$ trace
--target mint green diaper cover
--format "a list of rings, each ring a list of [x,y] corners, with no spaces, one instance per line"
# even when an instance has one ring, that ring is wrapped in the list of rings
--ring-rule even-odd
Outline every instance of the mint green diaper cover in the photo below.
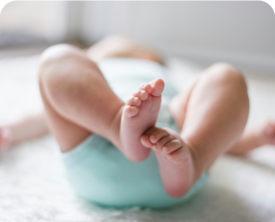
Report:
[[[131,207],[136,206],[154,208],[164,208],[185,201],[195,194],[203,185],[208,177],[204,173],[186,195],[180,198],[173,198],[166,193],[163,187],[156,158],[153,151],[146,160],[136,163],[130,161],[111,143],[105,139],[95,134],[89,137],[76,147],[70,151],[62,154],[62,158],[64,162],[68,179],[71,184],[79,196],[93,203],[108,207]],[[99,63],[99,67],[113,91],[124,101],[144,82],[148,82],[156,78],[162,78],[165,82],[165,88],[162,97],[162,102],[157,123],[157,127],[168,127],[180,132],[170,114],[168,108],[168,102],[177,93],[168,81],[166,71],[164,67],[156,63],[144,60],[120,58],[105,59]]]

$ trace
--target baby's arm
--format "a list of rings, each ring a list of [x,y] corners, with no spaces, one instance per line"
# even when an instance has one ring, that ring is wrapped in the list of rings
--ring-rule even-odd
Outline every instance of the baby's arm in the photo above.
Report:
[[[227,151],[228,154],[237,155],[243,155],[247,153],[249,151],[259,147],[267,144],[274,145],[275,145],[275,122],[267,122],[260,124],[260,125],[249,128],[246,129],[239,140]]]
[[[11,146],[22,142],[40,137],[48,133],[48,128],[47,128],[45,116],[43,110],[42,112],[28,116],[25,117],[21,119],[20,120],[7,125],[3,126],[0,127],[0,150],[6,149],[7,148]]]

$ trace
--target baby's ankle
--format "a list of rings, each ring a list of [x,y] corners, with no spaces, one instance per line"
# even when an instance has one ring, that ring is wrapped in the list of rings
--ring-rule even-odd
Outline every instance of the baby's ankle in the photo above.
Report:
[[[195,183],[207,169],[203,166],[206,165],[202,163],[204,163],[204,160],[202,159],[197,151],[196,147],[190,143],[189,143],[185,141],[185,143],[190,152],[192,160],[193,165],[194,173],[193,183]]]
[[[125,106],[124,102],[119,108],[115,114],[112,121],[111,122],[109,128],[109,138],[108,138],[117,148],[121,149],[120,132],[121,118],[123,110]]]

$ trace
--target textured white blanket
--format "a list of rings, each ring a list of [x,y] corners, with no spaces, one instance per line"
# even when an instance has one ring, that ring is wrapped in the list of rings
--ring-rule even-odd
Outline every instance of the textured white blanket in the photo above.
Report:
[[[195,222],[200,221],[211,222],[220,221],[224,222],[241,221],[254,222],[275,221],[275,147],[267,146],[251,153],[247,159],[225,156],[221,157],[210,170],[210,178],[206,186],[189,202],[166,210],[153,211],[148,209],[143,210],[136,208],[122,210],[106,209],[91,205],[76,197],[70,186],[65,179],[62,166],[52,149],[55,142],[51,136],[42,139],[25,143],[10,150],[0,157],[0,222],[45,222],[91,222],[95,221],[114,222],[151,222],[155,221],[162,222],[178,221]],[[0,125],[30,112],[35,112],[43,107],[39,96],[36,78],[38,56],[4,59],[0,60]],[[251,111],[249,119],[249,125],[267,118],[275,118],[275,78],[253,78],[248,78],[249,92],[251,100]],[[170,59],[168,63],[171,71],[172,78],[178,88],[184,87],[200,68],[187,62]]]

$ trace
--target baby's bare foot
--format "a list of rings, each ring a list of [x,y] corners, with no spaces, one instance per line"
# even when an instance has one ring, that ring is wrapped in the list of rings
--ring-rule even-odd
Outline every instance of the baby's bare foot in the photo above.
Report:
[[[141,138],[141,142],[145,147],[152,148],[155,152],[159,164],[160,172],[163,183],[165,189],[168,194],[174,197],[181,197],[190,189],[194,182],[194,169],[193,160],[190,152],[188,148],[178,133],[171,129],[165,128],[160,128],[152,127],[143,134]]]
[[[0,130],[0,152],[6,150],[11,144],[12,138],[11,140],[11,135],[10,130],[4,127],[1,127]]]
[[[126,103],[121,116],[120,136],[123,152],[130,160],[137,162],[141,161],[148,157],[150,150],[143,146],[140,141],[141,136],[148,128],[152,127],[156,124],[157,118],[161,103],[161,94],[164,88],[164,83],[162,79],[157,79],[149,83],[142,84],[139,88]]]

